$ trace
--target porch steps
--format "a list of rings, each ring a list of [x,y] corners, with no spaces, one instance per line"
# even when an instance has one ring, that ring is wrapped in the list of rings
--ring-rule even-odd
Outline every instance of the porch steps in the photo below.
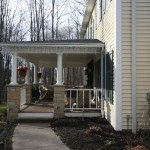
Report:
[[[28,113],[24,113],[20,112],[21,113],[18,113],[17,121],[21,122],[22,121],[30,121],[28,122],[33,121],[47,121],[51,119],[53,119],[54,115],[54,113],[30,113],[32,112]],[[84,117],[88,118],[93,117],[100,117],[101,115],[101,113],[99,112],[80,112],[82,111],[78,112],[78,111],[76,112],[65,112],[65,117],[80,117],[80,118]]]
[[[53,112],[41,113],[30,113],[32,112],[28,113],[23,113],[22,112],[18,113],[17,121],[18,120],[23,120],[21,119],[27,120],[27,119],[31,120],[29,119],[33,120],[31,119],[36,120],[48,120],[53,118],[54,117],[54,113]]]
[[[81,112],[76,111],[78,112],[75,111],[73,112],[65,112],[64,116],[65,115],[67,117],[84,117],[88,118],[95,117],[100,117],[101,116],[101,112],[83,112],[79,111]]]

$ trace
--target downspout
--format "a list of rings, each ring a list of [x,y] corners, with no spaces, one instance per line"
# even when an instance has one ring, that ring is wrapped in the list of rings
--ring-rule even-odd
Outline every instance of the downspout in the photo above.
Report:
[[[132,132],[135,133],[136,133],[136,0],[132,0]]]

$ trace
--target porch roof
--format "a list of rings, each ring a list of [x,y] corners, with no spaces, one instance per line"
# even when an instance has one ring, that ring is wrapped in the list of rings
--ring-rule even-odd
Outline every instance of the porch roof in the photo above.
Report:
[[[96,56],[101,54],[102,49],[104,48],[104,44],[100,41],[95,39],[91,40],[86,40],[82,39],[84,40],[58,40],[39,42],[16,42],[0,43],[0,47],[2,47],[2,51],[5,52],[13,53],[17,53],[18,56],[38,66],[53,66],[53,67],[57,66],[57,55],[55,54],[62,53],[63,55],[63,66],[86,66],[86,64]]]

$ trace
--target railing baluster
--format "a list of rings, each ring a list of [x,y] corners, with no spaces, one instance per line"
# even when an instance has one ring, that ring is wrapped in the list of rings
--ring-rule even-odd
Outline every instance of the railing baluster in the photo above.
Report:
[[[84,89],[83,91],[83,109],[84,107]]]
[[[102,92],[102,87],[101,90],[101,108],[102,118],[104,118],[104,104]]]
[[[97,97],[98,99],[97,94],[97,88],[96,91],[96,107],[97,109],[97,104],[98,102]]]
[[[71,105],[71,89],[70,92],[70,110],[72,108]]]
[[[89,108],[91,108],[91,90],[89,90]]]
[[[78,90],[76,90],[76,108],[78,108]]]
[[[97,106],[99,109],[99,90],[97,90],[97,100],[98,98]]]

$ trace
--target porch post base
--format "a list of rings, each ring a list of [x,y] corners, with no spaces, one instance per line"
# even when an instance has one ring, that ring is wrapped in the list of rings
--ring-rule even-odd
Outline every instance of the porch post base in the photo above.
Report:
[[[17,85],[19,86],[15,85],[17,86],[13,85],[8,85],[7,88],[7,107],[8,105],[7,114],[7,120],[11,121],[11,122],[15,121],[18,115],[18,113],[20,109],[20,92],[21,86]]]
[[[65,86],[61,85],[55,85],[54,88],[54,118],[57,119],[64,118],[65,104]]]

